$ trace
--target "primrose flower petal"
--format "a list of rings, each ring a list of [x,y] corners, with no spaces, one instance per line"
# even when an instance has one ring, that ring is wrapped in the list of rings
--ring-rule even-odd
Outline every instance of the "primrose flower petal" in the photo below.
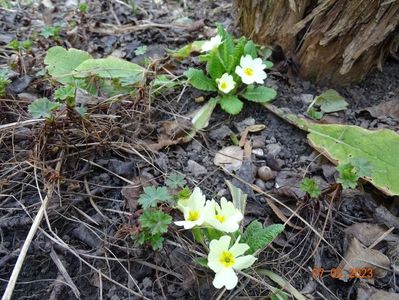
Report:
[[[215,200],[207,201],[205,207],[205,223],[213,227],[218,230],[225,232],[236,232],[239,228],[239,222],[243,219],[243,215],[239,210],[235,208],[233,203],[222,196],[220,206]]]
[[[217,240],[212,240],[210,244],[210,251],[208,255],[208,267],[212,269],[216,274],[212,284],[217,288],[222,288],[224,285],[228,290],[233,289],[237,285],[238,279],[234,270],[241,270],[250,267],[257,259],[252,255],[240,256],[250,247],[246,244],[239,243],[239,237],[236,241],[234,245],[230,248],[231,237],[226,235]]]
[[[219,47],[219,46],[222,42],[222,38],[220,35],[216,35],[216,36],[211,38],[210,40],[205,42],[202,46],[201,48],[201,52],[206,52],[211,51]]]
[[[263,71],[266,67],[266,66],[259,57],[254,59],[249,55],[241,56],[240,62],[240,66],[237,66],[235,71],[238,76],[239,74],[244,84],[251,84],[256,83],[263,84],[265,79],[267,78],[267,74]]]
[[[206,199],[201,190],[197,186],[191,195],[189,199],[182,201],[178,203],[178,208],[183,211],[184,217],[184,221],[176,221],[175,224],[179,226],[183,226],[185,230],[186,229],[190,229],[196,226],[200,226],[204,223],[205,217],[204,208]]]
[[[233,90],[236,84],[233,78],[233,76],[228,74],[229,73],[224,73],[221,77],[222,78],[218,78],[216,81],[218,84],[218,89],[224,93],[227,94],[232,90]]]

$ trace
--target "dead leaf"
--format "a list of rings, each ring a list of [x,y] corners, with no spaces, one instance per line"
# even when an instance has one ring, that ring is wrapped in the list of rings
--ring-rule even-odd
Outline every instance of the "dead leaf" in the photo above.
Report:
[[[348,241],[352,240],[354,237],[360,241],[363,245],[367,246],[367,247],[371,245],[385,233],[387,229],[383,226],[375,224],[363,223],[357,223],[352,225],[345,229],[346,237]]]
[[[338,268],[343,270],[343,278],[339,278],[346,282],[350,279],[349,277],[350,273],[350,269],[356,269],[369,268],[373,269],[373,278],[384,278],[387,274],[387,270],[390,266],[390,261],[388,257],[383,254],[379,251],[372,249],[367,248],[358,241],[360,240],[353,238],[350,242],[348,249],[346,251],[344,258],[341,262]]]
[[[247,127],[248,131],[252,133],[258,132],[264,130],[266,127],[266,125],[262,124],[256,124],[254,125],[250,125],[252,126]]]
[[[230,172],[238,170],[241,166],[243,160],[244,152],[242,148],[237,146],[229,146],[220,150],[215,156],[214,160],[214,164],[218,166],[223,167],[228,171]]]
[[[360,284],[358,288],[357,300],[399,300],[399,294],[395,293],[392,293],[377,289],[368,285],[368,284],[364,282],[360,282]]]
[[[378,104],[378,105],[366,108],[364,110],[369,112],[373,117],[377,118],[385,116],[388,116],[397,119],[399,119],[399,100],[394,100],[390,101]]]
[[[125,186],[122,188],[121,193],[125,200],[129,208],[129,211],[133,213],[137,210],[138,202],[138,200],[143,191],[143,187],[150,185],[150,182],[148,178],[141,176],[137,176],[139,177],[136,177],[132,180],[133,184]]]

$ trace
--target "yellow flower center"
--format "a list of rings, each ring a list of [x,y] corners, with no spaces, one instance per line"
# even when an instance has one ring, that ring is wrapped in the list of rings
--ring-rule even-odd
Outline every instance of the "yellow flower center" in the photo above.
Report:
[[[226,82],[221,82],[220,87],[221,90],[223,90],[227,89],[228,86]]]
[[[235,264],[235,259],[232,253],[228,251],[223,251],[220,256],[220,258],[219,260],[222,265],[226,267],[230,267]]]
[[[225,217],[222,215],[217,214],[215,215],[215,219],[216,219],[221,223],[223,223],[225,221]]]
[[[197,221],[199,219],[200,215],[199,211],[197,210],[190,210],[189,212],[188,219],[186,220],[191,221]]]
[[[245,68],[244,70],[244,74],[248,76],[253,76],[254,74],[254,73],[253,69],[249,68]]]

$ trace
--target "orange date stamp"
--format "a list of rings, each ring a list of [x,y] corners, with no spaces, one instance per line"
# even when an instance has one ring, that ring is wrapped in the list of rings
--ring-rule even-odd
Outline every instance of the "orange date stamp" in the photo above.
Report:
[[[313,279],[321,279],[322,277],[326,275],[332,277],[330,278],[342,279],[346,278],[353,279],[370,279],[374,278],[374,269],[372,268],[349,268],[349,272],[345,271],[341,268],[333,268],[329,270],[328,269],[320,268],[316,268],[316,267],[312,269],[312,275]],[[345,277],[346,274],[344,273],[350,273],[346,276]]]

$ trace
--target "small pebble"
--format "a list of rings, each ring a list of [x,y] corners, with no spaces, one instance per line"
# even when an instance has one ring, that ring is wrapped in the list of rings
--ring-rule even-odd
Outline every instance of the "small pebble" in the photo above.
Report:
[[[263,180],[264,181],[268,181],[275,178],[276,177],[276,173],[273,171],[267,166],[263,166],[259,168],[257,173],[258,173],[259,178]]]

